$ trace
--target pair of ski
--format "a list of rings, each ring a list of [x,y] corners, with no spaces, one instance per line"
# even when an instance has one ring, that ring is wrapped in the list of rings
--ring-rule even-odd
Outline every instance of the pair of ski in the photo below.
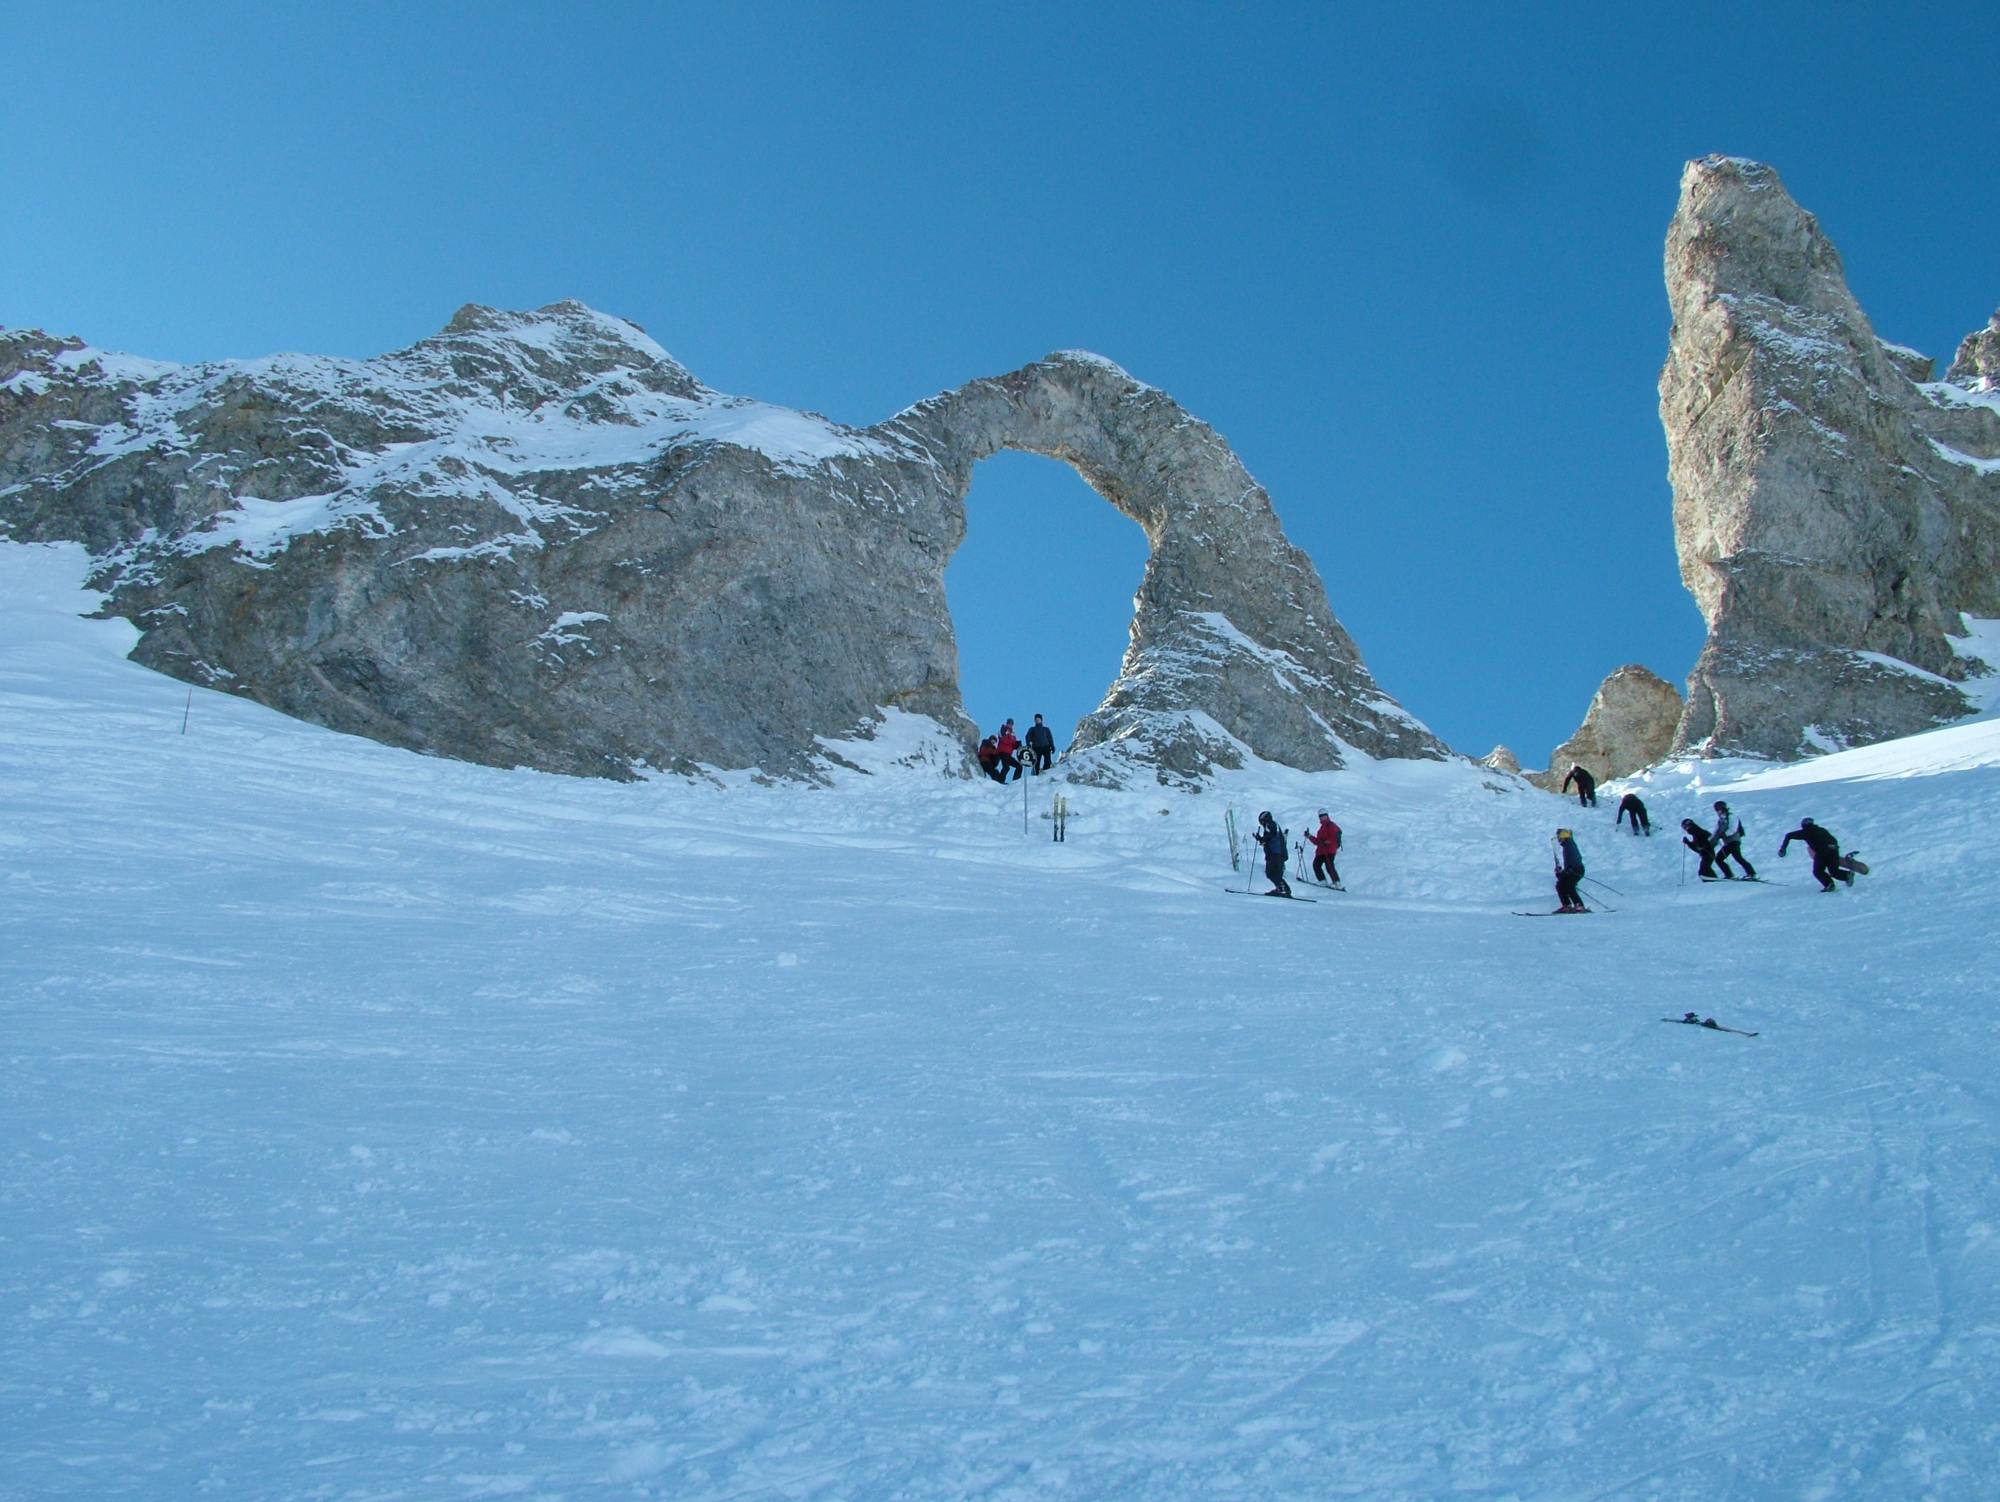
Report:
[[[1225,888],[1230,893],[1244,895],[1262,896],[1315,904],[1319,899],[1299,896],[1295,893],[1275,891],[1260,893],[1247,889]],[[1343,887],[1335,890],[1344,890]]]
[[[1701,1027],[1710,1030],[1724,1032],[1749,1037],[1760,1036],[1757,1032],[1737,1029],[1720,1025],[1712,1018],[1700,1018],[1696,1012],[1686,1012],[1682,1018],[1669,1018],[1659,1019],[1665,1022]]]

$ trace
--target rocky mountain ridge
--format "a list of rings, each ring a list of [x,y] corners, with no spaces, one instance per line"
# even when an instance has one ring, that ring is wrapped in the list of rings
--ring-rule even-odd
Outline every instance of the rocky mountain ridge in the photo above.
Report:
[[[1000,449],[1024,449],[1066,462],[1145,530],[1151,550],[1122,674],[1076,736],[1088,775],[1192,779],[1251,754],[1305,768],[1335,767],[1348,755],[1443,757],[1444,747],[1377,687],[1332,611],[1313,564],[1286,541],[1268,498],[1213,429],[1105,359],[1071,352],[941,394],[867,430],[708,389],[637,328],[572,301],[524,314],[468,306],[432,339],[370,361],[293,356],[185,367],[142,361],[31,332],[0,332],[0,536],[84,542],[101,561],[96,582],[144,633],[133,656],[161,670],[387,743],[495,764],[624,777],[649,769],[736,768],[810,777],[841,741],[899,710],[925,716],[968,739],[942,571],[960,541],[972,466]]]

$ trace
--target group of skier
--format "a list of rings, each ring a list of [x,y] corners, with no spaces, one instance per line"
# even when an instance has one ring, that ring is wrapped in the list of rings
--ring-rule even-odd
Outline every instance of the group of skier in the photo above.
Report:
[[[1025,750],[1027,770],[1037,775],[1049,770],[1055,757],[1054,739],[1041,714],[1036,714],[1024,738],[1016,737],[1013,720],[1007,718],[997,734],[986,736],[978,745],[977,756],[981,771],[1001,784],[1021,778],[1024,768],[1021,752]]]
[[[1682,819],[1683,844],[1699,858],[1699,879],[1706,881],[1729,879],[1761,880],[1742,848],[1746,832],[1742,819],[1721,799],[1712,804],[1713,827],[1705,827],[1691,818]],[[1843,856],[1838,840],[1809,816],[1783,838],[1777,854],[1784,858],[1793,840],[1801,841],[1813,855],[1813,874],[1823,892],[1835,892],[1840,884],[1851,885],[1855,872],[1867,870],[1851,856]],[[1561,913],[1588,912],[1579,892],[1586,868],[1572,829],[1559,827],[1553,840],[1555,885]],[[1628,792],[1621,798],[1614,826],[1628,822],[1632,835],[1652,834],[1647,807],[1635,793]],[[1565,792],[1574,784],[1582,807],[1595,807],[1595,780],[1582,766],[1573,766],[1562,787]]]
[[[1257,829],[1253,837],[1264,857],[1266,879],[1273,885],[1269,895],[1289,897],[1293,894],[1285,873],[1290,851],[1288,832],[1279,827],[1269,810],[1259,813]],[[1318,884],[1344,890],[1335,862],[1342,842],[1342,830],[1324,808],[1317,813],[1318,825],[1305,837],[1314,852],[1312,868],[1313,880]],[[1304,844],[1298,848],[1303,856]]]

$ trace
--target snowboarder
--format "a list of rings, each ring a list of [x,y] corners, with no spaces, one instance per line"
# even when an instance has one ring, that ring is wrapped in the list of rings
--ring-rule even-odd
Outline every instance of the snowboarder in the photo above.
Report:
[[[1004,783],[1009,780],[1006,774],[1011,771],[1013,778],[1018,779],[1022,773],[1021,761],[1015,754],[1021,744],[1015,734],[1012,720],[1007,718],[995,739],[995,745],[998,761],[996,780]]]
[[[1025,746],[1028,753],[1031,770],[1036,776],[1050,769],[1054,755],[1054,742],[1052,733],[1045,723],[1042,715],[1038,713],[1033,718],[1033,724],[1026,733]]]
[[[1622,823],[1630,816],[1630,833],[1636,836],[1642,834],[1650,836],[1651,832],[1648,811],[1643,801],[1634,792],[1627,792],[1622,797],[1618,806],[1615,824]]]
[[[1597,803],[1596,796],[1596,779],[1579,764],[1573,764],[1563,782],[1561,791],[1567,794],[1573,782],[1576,788],[1580,806],[1595,807]]]
[[[1683,819],[1680,824],[1685,834],[1682,844],[1695,852],[1700,859],[1699,878],[1705,881],[1718,880],[1714,862],[1714,842],[1710,834],[1692,819]]]
[[[1802,841],[1813,855],[1813,875],[1819,882],[1823,893],[1836,891],[1835,880],[1852,886],[1853,875],[1841,865],[1841,855],[1837,839],[1810,818],[1802,818],[1800,827],[1784,836],[1778,854],[1785,858],[1790,843],[1795,839]]]
[[[1715,850],[1714,859],[1724,879],[1735,879],[1728,863],[1732,858],[1740,864],[1744,878],[1756,880],[1756,871],[1740,848],[1745,832],[1742,821],[1731,813],[1726,802],[1717,800],[1713,806],[1716,817],[1713,833]]]
[[[1293,896],[1285,874],[1288,854],[1287,833],[1277,826],[1270,812],[1260,812],[1255,839],[1264,852],[1266,879],[1272,883],[1273,891],[1268,895]]]
[[[994,780],[1003,783],[1007,780],[1001,765],[995,736],[987,736],[979,744],[977,756],[982,771]]]
[[[1342,884],[1335,862],[1342,840],[1342,831],[1325,809],[1318,810],[1319,826],[1309,834],[1308,838],[1315,852],[1312,867],[1314,880],[1338,887]]]
[[[1559,827],[1555,836],[1555,885],[1560,904],[1558,911],[1564,913],[1580,913],[1589,911],[1581,899],[1578,886],[1585,873],[1585,865],[1571,829]]]

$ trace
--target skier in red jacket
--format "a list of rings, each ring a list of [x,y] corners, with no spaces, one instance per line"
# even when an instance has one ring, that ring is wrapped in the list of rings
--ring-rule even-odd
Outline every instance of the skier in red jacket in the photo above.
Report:
[[[1342,840],[1342,831],[1325,809],[1318,812],[1319,824],[1308,836],[1314,848],[1313,875],[1315,880],[1338,888],[1342,884],[1335,862]]]
[[[1016,754],[1021,743],[1015,734],[1013,720],[1007,719],[995,739],[995,748],[998,755],[998,770],[995,778],[1003,783],[1009,779],[1007,775],[1010,771],[1013,778],[1018,780],[1022,773],[1021,762]]]

